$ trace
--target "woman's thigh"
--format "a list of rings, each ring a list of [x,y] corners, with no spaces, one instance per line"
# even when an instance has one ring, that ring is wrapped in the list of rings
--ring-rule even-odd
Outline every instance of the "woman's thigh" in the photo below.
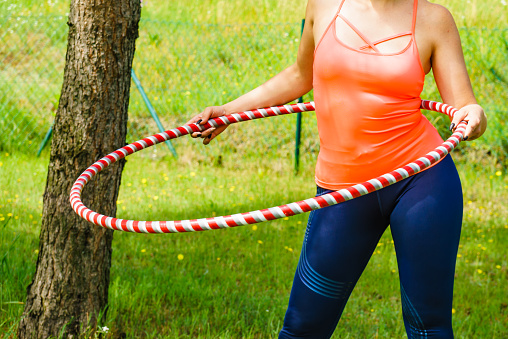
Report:
[[[415,177],[405,188],[404,192],[400,195],[390,217],[390,225],[397,255],[401,288],[403,312],[406,325],[411,325],[415,330],[434,331],[430,328],[446,328],[446,331],[451,331],[451,314],[455,265],[461,230],[463,205],[461,184],[453,160],[448,156],[440,163]]]
[[[388,224],[388,219],[380,214],[378,201],[376,195],[368,195],[340,204],[315,211],[310,214],[300,258],[294,280],[287,312],[280,338],[328,338],[334,330],[346,303],[353,288],[368,262],[380,238]]]

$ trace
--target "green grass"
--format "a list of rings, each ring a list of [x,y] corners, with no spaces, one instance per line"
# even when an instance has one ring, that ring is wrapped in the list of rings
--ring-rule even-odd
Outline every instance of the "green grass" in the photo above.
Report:
[[[308,216],[302,215],[258,225],[191,234],[155,235],[115,233],[108,316],[104,324],[117,336],[159,338],[274,338],[280,330]],[[165,127],[175,127],[207,105],[223,103],[256,86],[294,61],[306,1],[275,0],[251,1],[145,0],[134,67]],[[0,335],[13,336],[22,313],[26,287],[34,274],[48,157],[47,151],[40,160],[31,158],[52,120],[58,101],[66,43],[68,1],[47,1],[23,0],[16,3],[0,0],[1,22],[0,76],[7,81],[0,82],[0,219]],[[502,338],[508,331],[507,288],[508,268],[505,249],[508,244],[508,196],[506,102],[508,20],[506,8],[500,1],[439,1],[451,10],[461,31],[466,61],[477,97],[489,116],[489,130],[481,139],[462,145],[455,153],[464,188],[465,202],[464,226],[457,267],[454,322],[457,338]],[[313,165],[318,149],[315,117],[310,112],[304,115],[301,175],[293,176],[292,160],[295,117],[272,118],[231,127],[207,148],[186,138],[173,141],[180,157],[176,163],[163,144],[129,158],[122,178],[118,215],[123,218],[152,219],[182,219],[228,214],[261,208],[310,197],[314,194]],[[335,338],[404,338],[395,255],[388,231],[356,288],[336,332]],[[129,142],[158,131],[133,85],[129,115]],[[422,97],[439,101],[437,89],[429,75]],[[445,137],[448,123],[441,114],[428,115]]]
[[[233,229],[184,234],[146,235],[115,232],[108,317],[102,326],[108,326],[115,335],[126,333],[128,337],[169,338],[258,338],[275,337],[281,326],[305,228],[307,214],[287,219]],[[179,163],[168,157],[153,157],[156,152],[148,150],[129,158],[124,172],[119,200],[119,217],[146,220],[183,219],[235,213],[284,203],[312,196],[314,191],[312,162],[305,162],[300,176],[292,175],[292,162],[287,159],[261,163],[255,158],[248,158],[239,163],[234,155],[224,156],[220,166],[216,159],[203,160],[200,154],[187,154]],[[476,170],[467,165],[467,159],[457,155],[465,196],[465,217],[457,267],[454,311],[455,332],[458,338],[502,338],[508,329],[508,313],[506,304],[508,263],[504,254],[508,239],[508,173]],[[0,155],[2,174],[0,181],[0,232],[1,284],[0,307],[0,331],[14,331],[22,311],[26,285],[31,281],[37,256],[40,215],[47,160],[36,160],[23,154]],[[386,338],[403,337],[396,261],[390,235],[387,231],[351,298],[334,338]]]
[[[166,128],[178,126],[206,106],[224,103],[251,89],[294,62],[300,34],[300,21],[304,14],[305,1],[282,1],[268,0],[259,2],[237,1],[173,1],[147,0],[144,4],[134,67],[152,103]],[[0,128],[0,150],[25,152],[34,154],[53,120],[58,101],[63,72],[67,28],[65,24],[68,2],[58,0],[42,3],[30,0],[24,0],[19,3],[0,1],[0,24],[8,28],[0,32],[5,44],[0,45],[0,75],[7,80],[0,84]],[[502,166],[507,166],[508,144],[503,140],[508,131],[504,117],[507,106],[503,95],[508,85],[507,51],[508,31],[505,6],[497,1],[471,1],[465,6],[461,0],[443,2],[454,14],[461,32],[466,60],[478,100],[486,109],[490,122],[489,131],[484,138],[468,146],[477,153],[494,155]],[[240,134],[231,134],[218,148],[217,153],[248,152],[255,144],[268,149],[271,156],[277,157],[284,156],[292,146],[294,131],[294,119],[271,120],[255,124]],[[157,128],[136,89],[132,85],[128,141],[133,141],[156,132]],[[316,157],[318,147],[314,134],[317,123],[310,114],[304,121],[303,138],[303,153],[311,159]],[[441,100],[429,76],[422,98]],[[446,121],[439,121],[437,125],[444,136],[446,132]],[[177,140],[177,149],[190,147],[187,141]],[[304,100],[312,100],[312,95],[306,95]]]
[[[221,24],[242,23],[297,22],[304,17],[307,0],[268,0],[256,1],[234,0],[174,0],[170,2],[162,0],[143,0],[143,17],[151,19],[162,19],[177,21],[202,22]],[[508,12],[502,1],[494,0],[481,1],[477,0],[441,0],[432,2],[441,4],[448,8],[453,14],[458,26],[465,27],[499,28],[499,25],[507,26]],[[22,0],[15,3],[3,0],[0,5],[4,13],[12,13],[24,15],[51,15],[59,15],[68,13],[69,7],[69,1],[58,0],[43,2],[32,0]]]

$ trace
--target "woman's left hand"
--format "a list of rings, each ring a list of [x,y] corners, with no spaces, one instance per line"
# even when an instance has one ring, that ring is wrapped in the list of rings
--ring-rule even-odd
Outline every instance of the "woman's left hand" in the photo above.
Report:
[[[467,125],[466,130],[464,134],[464,140],[473,140],[479,138],[485,131],[487,127],[487,118],[482,107],[477,104],[471,104],[463,107],[455,114],[450,127],[450,131],[454,131],[457,125],[462,121],[467,121]]]

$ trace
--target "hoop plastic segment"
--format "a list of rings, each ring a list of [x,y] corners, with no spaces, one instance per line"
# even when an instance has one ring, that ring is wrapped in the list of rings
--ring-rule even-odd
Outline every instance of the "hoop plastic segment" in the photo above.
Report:
[[[102,170],[121,159],[129,155],[156,144],[191,133],[205,130],[209,128],[232,124],[243,121],[307,111],[313,111],[315,107],[313,102],[288,105],[253,110],[224,116],[209,120],[205,125],[192,124],[183,126],[150,136],[121,148],[100,159],[84,171],[73,185],[70,194],[70,202],[75,212],[81,217],[97,225],[114,230],[141,233],[173,233],[190,232],[226,228],[258,223],[300,214],[344,202],[375,191],[393,184],[417,173],[437,162],[453,150],[463,139],[466,126],[465,122],[460,123],[453,134],[436,149],[408,164],[391,172],[359,184],[324,195],[265,209],[231,215],[207,218],[175,221],[141,221],[120,219],[107,216],[94,212],[85,206],[81,200],[81,193],[85,185]],[[422,100],[420,108],[443,113],[453,118],[457,111],[454,107],[441,103],[426,100]]]

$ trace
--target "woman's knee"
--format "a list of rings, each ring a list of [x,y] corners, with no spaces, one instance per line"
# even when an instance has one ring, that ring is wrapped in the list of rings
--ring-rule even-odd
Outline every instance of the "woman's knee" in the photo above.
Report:
[[[424,338],[453,338],[453,334],[451,316],[451,299],[445,296],[439,298],[426,298],[417,300],[409,298],[402,286],[401,287],[402,311],[407,334],[409,339]]]
[[[335,319],[333,319],[331,323],[328,319],[323,319],[315,316],[299,317],[296,319],[286,315],[283,327],[279,335],[279,339],[300,338],[313,338],[311,339],[329,338],[336,325]]]

